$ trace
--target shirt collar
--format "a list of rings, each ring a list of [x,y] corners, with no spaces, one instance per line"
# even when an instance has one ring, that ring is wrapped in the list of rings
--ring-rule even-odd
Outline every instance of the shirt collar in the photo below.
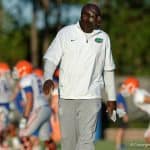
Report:
[[[96,34],[101,33],[100,29],[96,29],[91,33],[92,35]],[[83,32],[84,33],[80,26],[79,21],[76,23],[77,28]]]

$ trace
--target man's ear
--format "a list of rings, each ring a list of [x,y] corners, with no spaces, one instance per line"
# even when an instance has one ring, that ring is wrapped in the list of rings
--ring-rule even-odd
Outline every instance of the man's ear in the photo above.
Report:
[[[97,21],[99,25],[101,24],[102,20],[101,16],[97,16]]]

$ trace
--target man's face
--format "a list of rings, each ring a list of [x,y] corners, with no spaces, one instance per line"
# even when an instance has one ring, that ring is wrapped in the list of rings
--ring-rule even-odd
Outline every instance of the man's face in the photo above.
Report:
[[[82,25],[82,28],[84,32],[91,32],[95,29],[99,28],[101,22],[101,18],[98,12],[93,8],[87,8],[85,9],[84,9],[83,13],[82,13],[80,21]]]

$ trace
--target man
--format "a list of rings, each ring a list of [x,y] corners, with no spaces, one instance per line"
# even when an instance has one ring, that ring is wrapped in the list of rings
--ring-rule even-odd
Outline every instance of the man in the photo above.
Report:
[[[94,146],[95,130],[97,119],[97,115],[101,107],[101,79],[103,75],[104,77],[105,86],[108,94],[107,110],[110,117],[116,108],[116,99],[114,81],[114,72],[115,66],[114,64],[110,46],[110,41],[108,35],[103,31],[99,29],[101,22],[101,14],[100,10],[97,5],[93,4],[86,4],[82,9],[79,23],[67,26],[60,30],[44,56],[45,63],[44,66],[44,71],[45,81],[43,86],[43,90],[45,94],[49,94],[54,87],[52,79],[53,74],[58,64],[60,65],[59,92],[59,112],[61,131],[62,136],[61,141],[61,146],[62,150],[94,150]]]
[[[123,86],[122,86],[124,93],[123,91],[124,96],[128,96],[132,95],[133,96],[133,100],[136,107],[137,107],[141,110],[145,112],[150,116],[150,94],[149,92],[145,90],[140,88],[140,84],[138,79],[134,77],[130,76],[132,77],[127,77],[123,82]],[[144,138],[147,143],[150,143],[150,124],[144,134]]]

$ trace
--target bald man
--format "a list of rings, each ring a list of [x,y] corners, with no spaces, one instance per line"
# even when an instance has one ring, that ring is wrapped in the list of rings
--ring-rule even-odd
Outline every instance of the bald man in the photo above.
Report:
[[[44,56],[44,75],[45,81],[43,86],[43,90],[45,94],[49,94],[52,90],[54,86],[52,79],[53,74],[58,64],[60,64],[59,85],[59,114],[61,130],[62,137],[61,142],[61,146],[62,150],[94,150],[94,141],[97,118],[98,113],[101,107],[101,88],[104,84],[108,95],[107,110],[110,116],[116,108],[116,98],[114,72],[115,66],[112,55],[110,41],[109,37],[104,31],[100,30],[101,18],[101,14],[100,10],[98,6],[94,4],[86,4],[82,9],[81,14],[80,21],[75,24],[67,26],[63,28],[59,31],[46,52]]]

